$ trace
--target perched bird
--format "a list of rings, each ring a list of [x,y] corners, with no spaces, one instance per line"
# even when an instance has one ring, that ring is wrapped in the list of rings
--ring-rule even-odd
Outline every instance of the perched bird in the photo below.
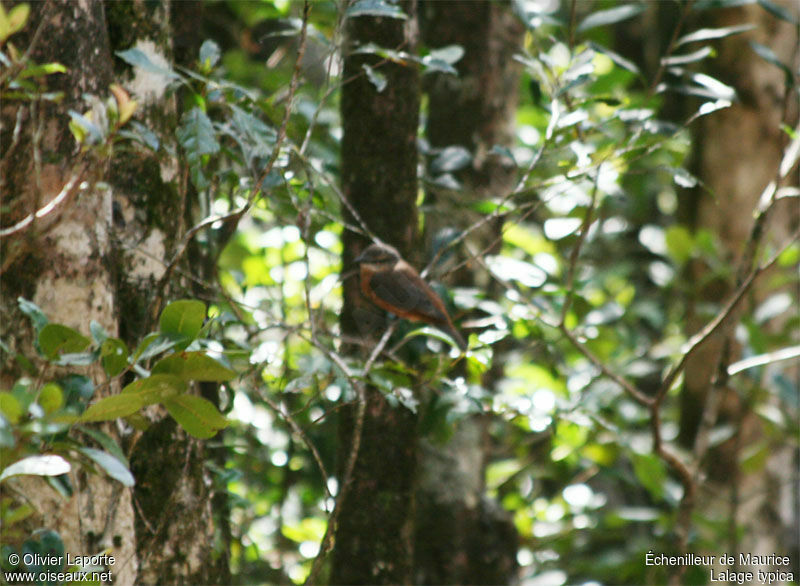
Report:
[[[451,337],[463,352],[467,348],[467,344],[453,325],[442,300],[420,276],[414,268],[401,258],[398,252],[392,247],[382,244],[371,244],[354,261],[360,265],[360,284],[363,294],[377,306],[405,319],[424,322],[436,326]]]

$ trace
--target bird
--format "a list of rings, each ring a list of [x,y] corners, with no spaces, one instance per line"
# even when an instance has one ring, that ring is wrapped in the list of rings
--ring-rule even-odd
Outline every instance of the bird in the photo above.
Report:
[[[363,293],[371,302],[381,308],[407,320],[427,323],[435,326],[451,337],[462,351],[467,350],[467,345],[463,338],[455,328],[441,299],[410,264],[403,260],[397,250],[390,246],[382,243],[369,245],[354,261],[360,268],[360,286]]]

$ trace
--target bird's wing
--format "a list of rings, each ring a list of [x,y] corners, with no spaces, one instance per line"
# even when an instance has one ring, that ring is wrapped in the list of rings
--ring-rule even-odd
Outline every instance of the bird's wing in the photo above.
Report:
[[[371,290],[384,308],[404,318],[432,323],[448,323],[448,319],[444,311],[443,304],[436,294],[421,278],[399,271],[375,272],[369,280]]]

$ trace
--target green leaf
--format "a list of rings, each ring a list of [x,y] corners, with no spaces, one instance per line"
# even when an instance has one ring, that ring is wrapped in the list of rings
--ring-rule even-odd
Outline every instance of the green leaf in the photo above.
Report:
[[[775,4],[769,0],[757,0],[757,3],[768,12],[772,14],[772,15],[793,25],[797,25],[798,21],[796,17],[784,7]]]
[[[56,359],[63,353],[73,353],[83,351],[91,343],[90,339],[84,336],[75,330],[61,324],[51,324],[49,323],[40,330],[38,338],[38,342],[44,356],[51,360]]]
[[[17,299],[20,310],[24,314],[30,318],[37,333],[46,325],[48,324],[49,320],[39,307],[31,301],[27,300],[22,297],[18,297]]]
[[[80,417],[77,421],[86,422],[109,421],[133,414],[143,407],[148,404],[141,395],[134,394],[122,394],[106,397],[91,405]]]
[[[206,315],[206,307],[203,302],[196,300],[179,300],[171,303],[165,308],[161,314],[159,321],[160,331],[172,337],[182,337],[190,339],[194,339],[199,333]]]
[[[655,499],[660,500],[664,494],[664,487],[667,477],[667,471],[664,462],[652,454],[640,455],[642,454],[632,454],[632,461],[635,473],[639,481],[650,493]]]
[[[77,420],[83,422],[108,421],[134,414],[142,407],[156,403],[160,403],[173,396],[185,391],[186,384],[175,376],[160,374],[138,380],[126,386],[120,394],[106,397],[93,404]]]
[[[577,28],[578,33],[597,27],[616,23],[627,19],[637,15],[644,11],[645,6],[641,4],[628,4],[605,10],[598,11],[591,14],[584,19]]]
[[[5,468],[0,475],[0,482],[9,477],[19,475],[56,476],[67,473],[71,470],[70,464],[63,457],[56,455],[38,455],[28,457],[18,461]]]
[[[79,426],[80,431],[93,439],[105,449],[109,453],[125,465],[126,468],[129,468],[129,463],[122,450],[114,438],[99,430],[83,426]]]
[[[674,259],[678,264],[683,264],[690,259],[694,249],[694,240],[690,232],[686,227],[679,225],[674,225],[667,228],[665,235],[665,241],[670,257]]]
[[[350,18],[365,16],[380,17],[400,19],[407,19],[407,16],[400,7],[385,0],[358,0],[348,8],[345,13],[345,17]]]
[[[61,388],[58,384],[50,382],[44,385],[39,394],[38,403],[47,415],[60,409],[63,404],[63,393]]]
[[[127,367],[129,354],[127,347],[122,340],[115,338],[107,338],[102,344],[100,351],[103,367],[108,376],[113,377],[119,375]]]
[[[737,34],[756,28],[755,25],[749,24],[718,28],[711,28],[699,29],[680,38],[675,45],[676,48],[688,43],[709,40],[718,39]]]
[[[61,64],[54,61],[53,63],[41,64],[29,67],[21,71],[18,77],[21,79],[32,77],[44,76],[56,73],[67,73],[67,68]]]
[[[186,432],[195,437],[202,439],[207,439],[214,436],[218,431],[226,427],[230,422],[221,414],[213,404],[204,398],[192,395],[184,394],[169,399],[163,403],[170,414],[181,426]]]
[[[204,111],[198,107],[194,107],[182,116],[180,125],[177,131],[177,136],[181,146],[186,150],[189,161],[197,161],[201,155],[218,153],[221,147],[217,141],[212,123]]]
[[[30,14],[30,7],[28,3],[22,3],[15,6],[8,12],[8,23],[10,31],[10,34],[14,34],[24,27]]]
[[[92,448],[82,447],[78,450],[96,463],[111,477],[128,487],[134,486],[135,482],[134,478],[127,466],[122,463],[119,459],[106,452]]]
[[[146,71],[163,75],[173,79],[180,79],[179,75],[170,69],[154,64],[144,52],[136,48],[132,48],[124,51],[118,51],[114,54],[133,66],[142,68]]]
[[[152,369],[152,374],[172,374],[186,381],[194,380],[198,381],[221,382],[235,378],[236,373],[202,352],[183,352],[170,355],[158,362]]]
[[[168,374],[154,374],[148,377],[138,380],[124,387],[121,392],[123,394],[136,394],[142,396],[145,400],[147,404],[157,403],[176,394],[186,391],[186,383],[174,375]]]
[[[14,424],[18,423],[23,413],[22,405],[12,393],[4,391],[0,393],[0,412],[10,423]]]

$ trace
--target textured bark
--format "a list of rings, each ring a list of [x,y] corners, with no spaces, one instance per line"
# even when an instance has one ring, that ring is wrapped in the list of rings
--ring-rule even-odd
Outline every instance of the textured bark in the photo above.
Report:
[[[51,90],[64,89],[67,99],[57,106],[40,105],[38,109],[3,103],[2,119],[5,130],[19,118],[23,123],[19,142],[2,144],[2,187],[4,228],[45,205],[63,186],[75,169],[76,145],[67,127],[67,109],[84,112],[83,93],[106,98],[111,81],[121,82],[139,103],[135,118],[154,131],[168,148],[157,154],[125,142],[109,159],[93,161],[85,177],[91,187],[76,193],[29,229],[2,241],[2,339],[13,351],[32,356],[30,322],[16,310],[17,295],[36,301],[52,322],[63,323],[88,335],[90,319],[99,322],[111,336],[120,337],[132,348],[153,327],[164,300],[191,295],[187,286],[174,277],[160,285],[166,267],[197,206],[197,197],[180,180],[174,135],[178,114],[175,97],[167,94],[165,78],[132,69],[112,53],[136,46],[156,62],[171,63],[171,5],[167,2],[32,2],[31,30],[13,41],[24,50],[39,23],[43,27],[30,57],[39,62],[60,61],[70,70],[65,76],[53,76]],[[118,559],[111,569],[116,583],[226,583],[230,580],[225,557],[214,560],[215,527],[211,506],[214,498],[204,444],[187,437],[161,408],[148,408],[147,415],[154,424],[143,433],[121,424],[104,428],[115,436],[128,455],[137,484],[132,491],[105,476],[80,470],[70,476],[76,495],[67,501],[39,479],[11,483],[12,491],[34,503],[39,513],[28,529],[47,527],[60,532],[68,553],[86,555],[107,551]],[[20,375],[19,369],[4,356],[2,379],[3,388]],[[84,371],[97,385],[107,379],[101,369],[93,367]],[[204,267],[214,260],[194,250],[193,266]],[[203,389],[204,397],[215,399],[215,389]],[[119,383],[104,391],[108,394],[119,392]],[[93,187],[100,179],[108,186],[102,189]],[[39,170],[34,164],[36,157],[44,162]],[[185,53],[196,55],[196,46]]]
[[[141,105],[136,117],[158,135],[162,147],[157,154],[145,149],[133,149],[115,158],[109,180],[113,186],[118,244],[116,283],[120,313],[120,336],[132,346],[157,326],[157,316],[169,300],[199,296],[192,282],[177,275],[196,275],[201,282],[213,273],[214,260],[209,253],[194,246],[165,281],[165,270],[187,229],[200,219],[199,196],[188,183],[178,158],[167,154],[179,151],[173,135],[180,115],[178,98],[168,90],[167,79],[117,61],[117,73]],[[132,471],[138,481],[135,488],[137,553],[140,560],[140,582],[150,584],[200,584],[227,583],[230,578],[226,554],[215,556],[215,549],[227,552],[227,544],[217,545],[216,524],[222,520],[214,515],[212,504],[225,508],[213,489],[210,474],[204,463],[209,459],[206,444],[188,436],[163,409],[148,409],[145,414],[152,424],[145,432],[134,432],[127,437]],[[191,67],[202,39],[174,32],[198,27],[200,5],[193,3],[150,2],[119,3],[107,2],[108,24],[114,51],[135,47],[147,54],[151,61],[171,67],[175,64]],[[218,398],[213,384],[197,391],[216,404]],[[172,39],[182,39],[177,47]]]
[[[419,103],[418,73],[414,64],[387,63],[377,66],[378,59],[367,55],[353,55],[348,52],[345,62],[341,110],[344,130],[342,145],[342,184],[345,195],[373,232],[406,254],[411,250],[416,231],[417,157],[416,143]],[[366,420],[364,424],[358,459],[341,506],[332,559],[330,582],[334,584],[403,584],[412,582],[413,485],[416,460],[416,417],[402,407],[391,407],[379,391],[367,388]],[[414,52],[416,18],[412,14],[407,21],[366,17],[352,18],[348,27],[350,50],[356,45],[371,42],[386,47]],[[341,321],[344,336],[372,339],[383,331],[383,316],[362,299],[355,278],[344,281],[344,305]],[[364,247],[364,237],[347,231],[344,236],[343,275],[354,269],[352,260]],[[342,467],[348,459],[355,422],[355,409],[346,409],[340,427]],[[387,84],[381,93],[366,79],[362,64],[374,65],[386,78]],[[346,214],[349,222],[354,222],[352,215]]]
[[[115,292],[109,261],[112,249],[112,203],[110,190],[97,188],[90,180],[90,187],[79,191],[31,227],[3,240],[2,313],[2,338],[12,350],[33,358],[33,333],[29,320],[20,314],[15,304],[18,295],[33,300],[53,322],[65,324],[88,336],[90,320],[98,321],[112,337],[117,335]],[[62,105],[11,103],[3,104],[3,123],[5,127],[20,114],[23,123],[19,143],[3,150],[3,205],[12,211],[2,219],[5,227],[41,208],[59,193],[74,171],[76,149],[64,113],[69,109],[85,111],[82,94],[105,95],[112,76],[111,55],[102,3],[34,3],[28,29],[16,42],[27,48],[37,27],[41,27],[38,44],[30,52],[36,62],[60,61],[69,71],[48,80],[50,90],[62,90],[66,96]],[[10,481],[12,496],[32,504],[37,513],[26,521],[25,531],[45,527],[59,532],[67,553],[83,556],[110,551],[117,561],[110,569],[118,584],[133,584],[137,573],[131,492],[106,476],[74,468],[69,477],[74,491],[70,499],[63,498],[43,478],[27,477]],[[106,379],[99,366],[69,368],[70,372],[86,374],[97,384]],[[3,363],[3,388],[21,374],[12,361]],[[99,161],[86,178],[97,180],[107,171]],[[56,378],[67,373],[65,369],[47,374]]]
[[[424,41],[433,49],[455,44],[463,47],[465,54],[456,65],[458,76],[435,74],[428,85],[429,109],[426,136],[433,150],[458,145],[467,148],[473,156],[471,165],[456,174],[464,189],[454,194],[443,193],[433,188],[426,192],[426,237],[433,244],[455,226],[465,227],[478,218],[469,215],[466,202],[509,193],[514,187],[514,169],[506,160],[490,153],[495,144],[509,147],[513,144],[520,69],[512,57],[521,48],[523,28],[513,15],[509,5],[495,2],[435,1],[422,3]],[[513,582],[516,569],[517,534],[509,515],[483,496],[484,488],[485,454],[488,448],[486,423],[481,417],[459,421],[453,438],[444,446],[424,441],[420,452],[421,470],[417,498],[417,524],[415,538],[417,557],[416,582],[426,584],[499,584]],[[472,233],[467,241],[471,250],[491,252],[498,247],[501,220]],[[492,283],[477,283],[475,274],[465,267],[455,277],[462,286],[478,286],[492,295]],[[496,361],[497,366],[484,377],[483,385],[490,389],[502,369],[502,361]]]

